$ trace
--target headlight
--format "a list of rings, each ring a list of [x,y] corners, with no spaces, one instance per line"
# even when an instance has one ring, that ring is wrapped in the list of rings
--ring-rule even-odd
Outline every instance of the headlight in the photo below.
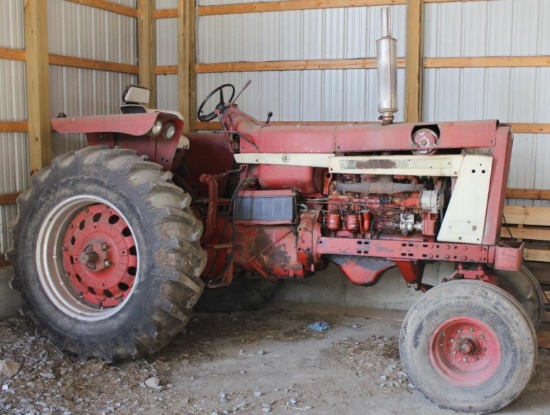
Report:
[[[163,125],[161,121],[159,120],[157,120],[153,126],[151,130],[152,135],[156,136],[161,132]]]
[[[176,126],[173,124],[168,124],[167,128],[166,129],[166,133],[165,137],[167,140],[171,139],[174,135],[176,131]]]

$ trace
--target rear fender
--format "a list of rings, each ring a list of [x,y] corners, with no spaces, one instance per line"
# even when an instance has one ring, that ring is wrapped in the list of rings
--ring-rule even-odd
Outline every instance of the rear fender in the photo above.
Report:
[[[116,146],[136,150],[138,154],[148,156],[150,160],[159,164],[166,170],[170,170],[179,143],[183,128],[183,122],[180,118],[173,114],[162,112],[150,112],[139,114],[123,114],[98,116],[56,118],[51,121],[54,131],[61,133],[81,133],[86,134],[89,145],[107,145],[112,147]],[[151,131],[157,120],[162,121],[162,129],[156,136]],[[172,123],[176,129],[175,133],[170,139],[166,139],[166,132]]]

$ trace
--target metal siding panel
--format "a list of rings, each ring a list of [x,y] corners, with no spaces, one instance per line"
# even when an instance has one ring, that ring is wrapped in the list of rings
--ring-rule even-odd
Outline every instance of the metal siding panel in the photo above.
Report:
[[[0,193],[9,193],[22,191],[29,186],[28,136],[28,133],[0,133]],[[0,206],[0,253],[6,252],[11,244],[11,239],[8,226],[10,221],[17,215],[17,207],[14,205],[10,206]]]
[[[242,110],[263,121],[268,111],[274,112],[272,121],[376,121],[379,115],[377,111],[377,79],[375,70],[310,70],[306,71],[276,71],[208,74],[197,74],[197,106],[211,90],[224,83],[233,83],[238,91],[247,80],[252,79],[252,83],[239,99],[238,105]],[[398,73],[398,104],[402,109],[404,101],[404,70],[400,69]],[[395,115],[398,122],[403,119],[402,110]],[[210,112],[215,104],[212,100],[209,107],[203,112]]]
[[[178,0],[156,0],[156,9],[177,9],[178,7]]]
[[[156,32],[157,65],[177,65],[177,48],[178,18],[171,18],[169,19],[156,19]]]
[[[0,95],[0,121],[18,121],[27,119],[26,101],[25,62],[5,60],[0,60],[0,89],[2,92]]]
[[[3,47],[17,49],[25,49],[24,36],[24,2],[20,0],[2,0],[0,3],[0,47]]]
[[[157,75],[157,108],[164,110],[178,111],[178,98],[177,94],[173,91],[177,91],[178,83],[177,81],[178,79],[177,75]]]
[[[50,53],[54,54],[128,64],[137,64],[137,22],[135,18],[105,11],[98,9],[60,0],[48,0],[48,41]]]
[[[372,57],[376,56],[375,40],[380,37],[380,7],[358,7],[295,11],[236,14],[217,16],[198,16],[198,37],[197,52],[198,62],[205,63],[248,61],[265,61],[313,59],[346,59]],[[405,56],[405,46],[406,6],[392,6],[392,34],[398,38],[398,56]]]

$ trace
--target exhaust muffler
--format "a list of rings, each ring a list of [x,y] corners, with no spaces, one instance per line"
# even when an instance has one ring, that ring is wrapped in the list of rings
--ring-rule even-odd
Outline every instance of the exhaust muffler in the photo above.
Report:
[[[394,119],[394,113],[398,111],[397,106],[397,72],[396,39],[391,36],[391,25],[389,7],[385,7],[381,9],[382,25],[382,37],[377,40],[377,70],[379,93],[378,111],[381,115],[382,125],[392,124]]]

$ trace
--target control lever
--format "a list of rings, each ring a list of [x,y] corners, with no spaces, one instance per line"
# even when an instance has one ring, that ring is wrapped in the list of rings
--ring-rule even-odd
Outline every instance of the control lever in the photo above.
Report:
[[[273,116],[273,112],[269,111],[267,114],[267,118],[265,124],[268,125],[272,116]]]
[[[250,85],[252,81],[250,80],[248,80],[240,91],[232,102],[232,104],[236,103],[237,100],[245,89]]]

